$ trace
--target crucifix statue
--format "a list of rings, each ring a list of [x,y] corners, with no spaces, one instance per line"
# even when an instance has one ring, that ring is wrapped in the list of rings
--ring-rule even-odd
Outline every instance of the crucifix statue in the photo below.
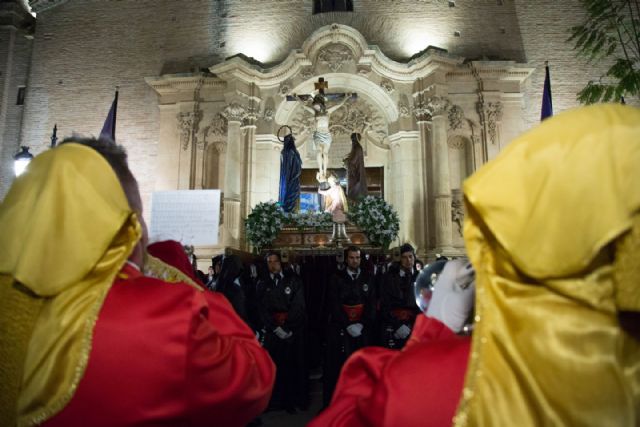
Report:
[[[313,145],[317,158],[319,171],[316,177],[318,181],[322,183],[327,181],[327,177],[328,155],[332,141],[332,139],[329,128],[329,119],[331,114],[343,105],[349,99],[356,99],[357,95],[352,93],[324,93],[328,86],[328,82],[321,77],[314,83],[315,89],[315,95],[291,95],[287,96],[287,101],[304,101],[303,107],[308,111],[314,114],[315,122],[315,129],[312,135]],[[326,105],[327,101],[337,101],[341,101],[328,109]],[[305,130],[301,135],[303,135],[309,130]]]

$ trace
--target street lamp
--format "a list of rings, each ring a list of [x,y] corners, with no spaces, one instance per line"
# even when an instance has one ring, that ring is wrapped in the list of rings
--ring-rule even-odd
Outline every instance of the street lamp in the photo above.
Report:
[[[29,151],[29,147],[25,146],[21,146],[21,151],[14,156],[14,169],[16,177],[20,176],[24,171],[29,163],[34,157]]]

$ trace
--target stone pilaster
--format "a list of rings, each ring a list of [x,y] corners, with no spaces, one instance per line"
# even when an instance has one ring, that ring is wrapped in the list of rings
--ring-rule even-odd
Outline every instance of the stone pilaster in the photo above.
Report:
[[[237,103],[231,103],[226,107],[222,113],[227,120],[227,148],[225,154],[225,170],[223,188],[223,204],[224,208],[223,231],[223,245],[238,248],[240,243],[241,231],[241,201],[243,174],[243,169],[246,165],[242,164],[245,155],[244,142],[242,136],[241,124],[246,114],[245,108],[241,105]]]
[[[420,177],[424,190],[422,201],[422,209],[424,213],[422,229],[425,246],[420,249],[420,256],[425,259],[427,252],[435,246],[435,229],[434,214],[429,202],[433,200],[433,175],[431,172],[433,169],[433,151],[430,139],[430,117],[425,103],[415,105],[413,111],[419,131],[419,151],[422,158],[422,164]]]
[[[426,105],[430,112],[432,127],[432,142],[434,150],[434,187],[435,209],[435,222],[436,226],[435,235],[436,250],[440,252],[446,252],[452,250],[451,194],[449,162],[448,154],[447,133],[447,113],[450,103],[447,98],[439,96],[434,96],[427,99]]]

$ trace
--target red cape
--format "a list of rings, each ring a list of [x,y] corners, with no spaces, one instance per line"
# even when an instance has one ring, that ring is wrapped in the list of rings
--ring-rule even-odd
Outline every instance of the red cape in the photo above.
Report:
[[[139,275],[115,282],[104,303],[95,326],[91,351],[87,369],[70,403],[58,414],[45,423],[46,427],[61,426],[93,426],[208,425],[243,426],[263,411],[269,400],[274,379],[275,369],[270,357],[259,345],[253,333],[236,314],[225,298],[220,294],[200,291],[182,283],[172,284]]]
[[[308,427],[321,427],[395,426],[412,427],[451,426],[462,392],[470,347],[470,338],[456,335],[438,320],[421,315],[416,321],[411,338],[402,351],[371,347],[358,351],[351,356],[343,368],[330,406],[309,423]]]

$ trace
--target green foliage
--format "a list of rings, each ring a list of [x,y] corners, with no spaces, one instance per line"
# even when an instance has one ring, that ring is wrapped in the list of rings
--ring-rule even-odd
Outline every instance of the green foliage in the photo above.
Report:
[[[270,201],[260,203],[256,205],[248,216],[245,222],[246,237],[249,243],[259,251],[262,248],[269,246],[276,238],[279,231],[285,226],[291,226],[300,229],[310,229],[315,230],[332,228],[332,219],[331,214],[322,212],[294,213],[285,213],[282,208],[277,202]]]
[[[271,201],[269,202],[263,202],[256,205],[248,216],[245,222],[246,237],[250,244],[259,250],[262,248],[271,244],[286,221],[286,215],[279,204],[276,202]]]
[[[390,243],[397,238],[399,230],[399,218],[397,213],[394,208],[383,199],[375,196],[364,196],[348,213],[349,219],[359,227],[364,232],[371,243],[381,246],[385,249],[389,247]]]
[[[323,212],[307,212],[305,213],[290,213],[286,214],[287,222],[289,225],[294,226],[299,229],[311,229],[315,231],[322,229],[332,228],[332,214]]]
[[[621,96],[640,96],[640,0],[582,0],[581,2],[588,15],[582,24],[571,29],[571,37],[567,40],[573,43],[578,56],[585,58],[590,63],[596,63],[611,57],[616,61],[597,82],[591,81],[578,93],[577,97],[580,102],[586,104],[619,100]]]

